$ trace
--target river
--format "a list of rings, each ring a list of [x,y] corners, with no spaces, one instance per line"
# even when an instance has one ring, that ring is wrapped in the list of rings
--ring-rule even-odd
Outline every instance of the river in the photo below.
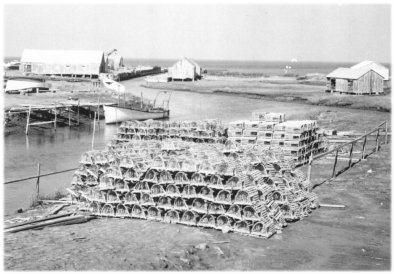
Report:
[[[89,124],[81,127],[63,128],[42,130],[41,134],[29,135],[11,135],[4,138],[4,169],[5,181],[9,181],[36,175],[37,171],[37,163],[40,162],[41,168],[41,174],[73,168],[77,168],[80,157],[82,153],[91,149],[92,145],[92,137],[93,125]],[[192,120],[217,118],[225,122],[241,119],[249,119],[252,111],[263,110],[269,112],[285,112],[287,117],[296,116],[312,109],[327,110],[333,110],[337,108],[321,107],[291,103],[267,101],[236,96],[212,94],[208,94],[173,91],[170,103],[170,120]],[[30,204],[35,191],[35,179],[6,185],[4,190],[5,208],[5,214],[10,214],[19,208],[27,208]],[[73,172],[69,172],[41,178],[40,183],[40,193],[51,194],[58,190],[62,192],[69,186]],[[105,145],[117,132],[117,125],[106,125],[101,121],[100,127],[96,129],[95,136],[94,149],[104,149]],[[143,79],[134,79],[123,82],[127,90],[138,96],[142,90],[144,98],[153,99],[159,91],[140,87]],[[336,111],[354,115],[366,115],[364,110],[356,110],[338,109]],[[388,114],[373,112],[377,120],[383,120]]]

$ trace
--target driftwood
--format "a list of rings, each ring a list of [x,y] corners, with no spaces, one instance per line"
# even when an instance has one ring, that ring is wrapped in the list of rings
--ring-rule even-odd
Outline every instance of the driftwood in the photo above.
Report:
[[[63,225],[81,223],[86,222],[96,217],[91,216],[88,216],[79,215],[75,216],[60,218],[43,223],[37,224],[29,224],[25,226],[21,227],[14,227],[16,228],[6,230],[5,232],[14,233],[22,231],[31,229],[42,228],[47,226],[58,225]]]
[[[48,217],[39,219],[38,220],[30,221],[22,223],[20,223],[8,226],[4,228],[5,230],[8,229],[21,226],[35,223],[40,222],[56,219],[72,215],[73,213],[71,212],[63,214],[54,216],[52,216]]]
[[[55,208],[48,213],[48,215],[52,215],[56,214],[66,206],[67,206],[66,204],[62,204],[55,207]]]
[[[335,208],[343,208],[347,207],[345,205],[341,205],[327,204],[319,204],[321,208],[322,207]]]

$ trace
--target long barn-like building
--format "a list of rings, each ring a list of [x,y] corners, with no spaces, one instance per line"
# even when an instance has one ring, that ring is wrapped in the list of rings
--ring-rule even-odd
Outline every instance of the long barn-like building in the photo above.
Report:
[[[21,60],[20,71],[26,74],[51,75],[60,76],[97,78],[100,73],[105,73],[107,70],[103,51],[88,51],[66,50],[40,50],[24,49]]]
[[[202,73],[202,69],[194,60],[185,57],[181,60],[177,62],[171,67],[169,69],[169,74],[170,78],[174,81],[185,81],[190,80],[195,81],[193,80],[201,79]]]
[[[369,61],[365,61],[354,66],[350,68],[339,68],[330,73],[326,77],[326,91],[331,93],[336,92],[342,93],[361,94],[378,94],[383,93],[385,81],[389,80],[389,74],[388,69],[378,64]]]

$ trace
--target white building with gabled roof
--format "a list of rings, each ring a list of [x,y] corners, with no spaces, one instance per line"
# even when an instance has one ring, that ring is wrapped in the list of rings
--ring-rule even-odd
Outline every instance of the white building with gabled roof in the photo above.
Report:
[[[97,78],[100,73],[106,73],[106,65],[104,57],[104,52],[99,50],[94,51],[82,50],[42,50],[24,49],[21,59],[20,71],[26,74],[51,75],[65,76],[88,77]]]

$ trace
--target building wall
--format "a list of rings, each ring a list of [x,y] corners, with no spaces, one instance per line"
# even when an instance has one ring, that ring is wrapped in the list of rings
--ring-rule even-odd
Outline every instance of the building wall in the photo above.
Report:
[[[169,74],[171,75],[172,79],[180,80],[191,79],[196,79],[196,73],[195,66],[190,63],[186,60],[182,60],[180,61],[179,61],[170,68]]]
[[[103,56],[100,63],[72,64],[74,63],[66,64],[62,64],[40,63],[21,63],[20,71],[27,73],[41,74],[58,75],[66,74],[83,75],[98,75],[102,73],[106,72],[104,58]]]
[[[336,87],[335,91],[344,92],[348,92],[348,80],[346,79],[336,79]]]
[[[383,91],[383,77],[378,74],[374,71],[373,72],[372,70],[362,76],[358,79],[354,81],[354,93],[359,93],[363,94],[368,93],[382,93]]]

